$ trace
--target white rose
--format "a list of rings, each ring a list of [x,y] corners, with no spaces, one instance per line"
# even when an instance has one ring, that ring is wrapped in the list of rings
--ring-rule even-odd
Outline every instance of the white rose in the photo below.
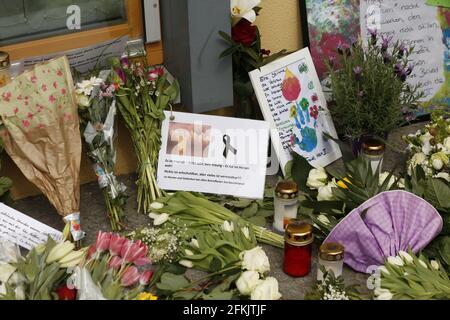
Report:
[[[448,137],[444,139],[443,143],[444,147],[448,150],[450,150],[450,137]]]
[[[403,259],[398,256],[390,256],[392,257],[388,257],[387,261],[392,265],[397,266],[404,266],[404,264]]]
[[[331,182],[327,184],[327,185],[319,187],[318,190],[317,200],[320,201],[326,201],[333,200],[334,198],[332,190],[332,189],[335,185]]]
[[[386,172],[382,172],[379,176],[379,185],[381,186],[385,181],[388,177],[390,173],[385,171]],[[390,189],[395,182],[396,178],[394,175],[392,175],[388,183],[388,189]]]
[[[193,262],[189,260],[180,260],[179,263],[181,265],[188,268],[192,268],[193,266]]]
[[[424,163],[427,159],[427,157],[424,153],[420,152],[419,153],[415,153],[411,159],[410,163],[412,168],[414,168],[418,165],[420,165]]]
[[[222,226],[222,228],[224,231],[233,232],[234,230],[234,226],[233,222],[225,221],[224,222]]]
[[[77,104],[82,107],[89,107],[90,105],[90,101],[88,97],[83,94],[77,94],[76,96]]]
[[[391,300],[393,297],[392,293],[389,290],[381,288],[376,288],[378,289],[375,289],[376,300]]]
[[[431,260],[430,263],[433,269],[438,270],[439,270],[439,265],[437,261],[435,260]]]
[[[433,137],[428,131],[427,133],[426,133],[420,137],[420,140],[422,144],[422,152],[427,155],[429,155],[431,151],[432,147],[430,141]]]
[[[434,159],[432,162],[433,168],[436,170],[441,170],[444,164],[442,160],[440,159]]]
[[[408,253],[404,251],[399,251],[399,253],[398,253],[401,258],[403,258],[404,261],[409,263],[413,263],[413,257]]]
[[[440,172],[433,177],[438,178],[440,178],[446,180],[448,182],[450,182],[450,174],[446,172]]]
[[[328,180],[328,176],[324,168],[323,167],[319,167],[319,168],[310,170],[307,180],[307,186],[311,188],[312,189],[317,189],[322,186],[326,185]]]
[[[247,250],[240,253],[240,258],[242,261],[242,267],[244,270],[255,271],[260,272],[258,273],[263,274],[266,272],[270,271],[270,265],[269,260],[266,254],[262,248],[258,246],[250,250]]]
[[[273,277],[267,277],[267,278],[259,283],[255,288],[251,294],[251,300],[277,300],[281,298],[281,295],[279,291],[278,281]]]
[[[326,215],[322,214],[320,214],[317,218],[319,221],[325,225],[329,225],[330,223],[330,221]]]
[[[236,286],[239,291],[242,295],[251,295],[256,286],[260,283],[259,274],[257,271],[244,271],[236,282]]]

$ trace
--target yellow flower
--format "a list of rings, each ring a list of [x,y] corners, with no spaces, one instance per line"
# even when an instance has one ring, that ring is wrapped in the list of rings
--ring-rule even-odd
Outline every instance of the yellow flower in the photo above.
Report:
[[[350,184],[351,184],[351,183],[348,178],[343,178],[343,179],[338,181],[337,184],[340,188],[347,189],[348,189],[347,185],[344,182],[344,181]]]
[[[297,112],[295,106],[293,106],[295,105],[291,106],[290,113],[290,117],[292,117],[292,118],[297,116]]]
[[[152,294],[152,293],[147,292],[143,292],[141,293],[137,296],[136,300],[158,300],[158,298],[157,296]]]

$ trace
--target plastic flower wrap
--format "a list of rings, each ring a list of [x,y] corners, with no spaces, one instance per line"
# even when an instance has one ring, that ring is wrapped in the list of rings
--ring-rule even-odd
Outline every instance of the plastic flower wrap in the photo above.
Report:
[[[408,149],[410,152],[410,157],[408,161],[408,173],[410,176],[412,172],[418,165],[422,168],[426,175],[443,179],[450,183],[450,119],[446,119],[438,113],[432,114],[432,120],[422,130],[418,130],[416,133],[405,136],[404,139],[408,144]]]
[[[82,127],[82,131],[88,150],[88,155],[91,160],[95,172],[98,178],[98,182],[103,194],[112,229],[116,231],[122,230],[123,220],[125,215],[124,208],[127,199],[126,188],[123,184],[118,181],[114,173],[114,169],[116,161],[116,156],[115,139],[117,135],[116,126],[116,116],[117,110],[115,96],[117,85],[109,82],[110,71],[104,71],[99,74],[99,77],[92,77],[77,84],[77,99]]]
[[[70,222],[72,235],[75,241],[81,239],[84,234],[80,229],[79,220],[79,203],[80,193],[79,175],[81,156],[81,141],[79,129],[79,123],[73,82],[67,57],[61,57],[42,64],[36,65],[33,69],[18,76],[10,83],[0,89],[0,116],[5,128],[0,133],[4,142],[6,151],[28,180],[35,184],[46,196],[61,216],[65,217],[66,222]]]

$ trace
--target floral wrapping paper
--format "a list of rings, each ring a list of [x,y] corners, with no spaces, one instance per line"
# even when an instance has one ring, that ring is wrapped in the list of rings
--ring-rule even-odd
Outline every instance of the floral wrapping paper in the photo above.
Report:
[[[79,211],[80,186],[79,177],[81,154],[81,139],[79,129],[79,122],[73,82],[68,61],[65,56],[39,65],[15,78],[12,82],[0,89],[0,111],[1,119],[5,127],[1,130],[0,134],[4,141],[6,151],[28,180],[35,184],[47,197],[61,216],[67,216]]]

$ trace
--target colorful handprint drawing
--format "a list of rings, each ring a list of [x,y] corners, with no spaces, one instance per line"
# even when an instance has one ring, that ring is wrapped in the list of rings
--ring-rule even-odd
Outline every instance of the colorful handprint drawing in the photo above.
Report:
[[[297,102],[291,107],[290,114],[294,120],[295,126],[298,130],[293,133],[291,137],[291,142],[292,146],[297,145],[302,151],[309,152],[313,151],[317,147],[318,143],[317,134],[316,132],[317,128],[318,111],[319,109],[316,105],[310,106],[308,99],[304,98]]]

